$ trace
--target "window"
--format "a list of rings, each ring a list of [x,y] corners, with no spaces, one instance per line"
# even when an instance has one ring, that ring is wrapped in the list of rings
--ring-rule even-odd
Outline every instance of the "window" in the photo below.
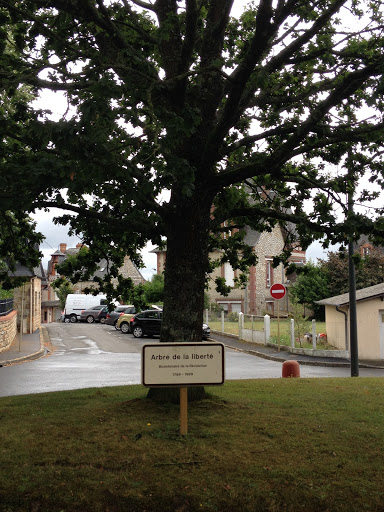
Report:
[[[225,262],[224,265],[224,276],[227,287],[228,286],[234,287],[234,271],[229,262]]]
[[[153,319],[157,319],[159,316],[157,311],[148,311],[144,315],[143,314],[144,318]]]
[[[240,313],[241,311],[241,303],[232,303],[231,306],[231,311],[234,313]]]
[[[223,239],[227,239],[232,235],[232,231],[230,230],[226,231],[223,231],[223,235],[222,233]],[[228,221],[226,221],[221,225],[225,228],[227,228],[229,226]]]
[[[267,259],[266,262],[266,287],[269,288],[272,286],[273,282],[273,270],[272,259]]]
[[[226,302],[222,301],[217,301],[217,303],[224,312],[226,314],[232,312],[236,313],[240,313],[242,310],[242,302],[240,301],[230,301]]]

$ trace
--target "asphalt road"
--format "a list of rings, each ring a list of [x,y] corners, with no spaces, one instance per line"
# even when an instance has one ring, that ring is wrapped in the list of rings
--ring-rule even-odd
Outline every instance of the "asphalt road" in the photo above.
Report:
[[[84,388],[139,384],[141,383],[141,349],[145,343],[157,343],[158,339],[148,338],[136,339],[131,335],[125,335],[110,326],[95,324],[70,324],[56,323],[46,325],[54,348],[51,354],[37,360],[0,368],[0,396],[9,396]],[[225,354],[226,380],[270,378],[281,378],[283,364],[226,348]],[[350,368],[335,368],[312,366],[300,366],[301,377],[350,377]],[[384,377],[384,370],[372,369],[360,369],[360,376]]]

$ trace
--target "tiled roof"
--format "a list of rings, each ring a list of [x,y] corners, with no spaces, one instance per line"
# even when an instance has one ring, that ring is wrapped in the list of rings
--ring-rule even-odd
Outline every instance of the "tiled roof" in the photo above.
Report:
[[[31,271],[30,269],[23,265],[19,264],[17,264],[14,272],[9,271],[9,276],[16,277],[38,277],[42,279],[46,277],[43,270],[42,265],[36,267]]]
[[[356,292],[356,302],[360,301],[369,300],[378,297],[384,297],[384,282],[376,285],[358,290]],[[317,304],[322,305],[329,305],[340,306],[349,304],[349,293],[345,293],[340,295],[324,299],[316,302]]]

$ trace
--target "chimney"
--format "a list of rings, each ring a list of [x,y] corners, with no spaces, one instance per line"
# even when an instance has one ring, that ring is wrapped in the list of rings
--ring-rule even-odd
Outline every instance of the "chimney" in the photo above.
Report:
[[[60,252],[64,253],[64,254],[66,253],[67,245],[66,243],[60,243]]]
[[[82,243],[78,243],[76,246],[76,248],[80,249],[81,247],[82,249],[83,245]]]

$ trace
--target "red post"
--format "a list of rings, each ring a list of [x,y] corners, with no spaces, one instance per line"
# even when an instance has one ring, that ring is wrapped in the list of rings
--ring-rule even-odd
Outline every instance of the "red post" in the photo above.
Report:
[[[294,360],[289,360],[291,361],[286,361],[283,363],[282,370],[282,377],[285,378],[296,377],[300,377],[300,369],[299,364],[298,362]]]

